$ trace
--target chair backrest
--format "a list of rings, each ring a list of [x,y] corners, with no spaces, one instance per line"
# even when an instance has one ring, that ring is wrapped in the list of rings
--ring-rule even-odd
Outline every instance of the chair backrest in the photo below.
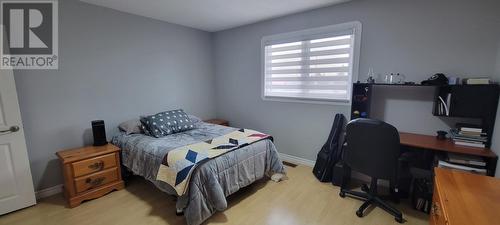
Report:
[[[351,167],[354,171],[358,171],[373,178],[396,180],[398,159],[400,154],[400,145],[399,134],[396,128],[389,124],[382,121],[362,118],[353,120],[347,124],[346,131],[346,136],[347,148],[344,154],[344,162]]]

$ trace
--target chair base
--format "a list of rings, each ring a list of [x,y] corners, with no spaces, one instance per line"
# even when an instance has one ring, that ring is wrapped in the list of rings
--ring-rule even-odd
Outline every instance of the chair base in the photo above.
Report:
[[[383,200],[378,196],[376,191],[377,187],[377,180],[373,178],[369,189],[366,185],[361,186],[362,192],[353,191],[342,188],[339,194],[340,197],[345,198],[346,194],[357,197],[357,198],[361,198],[364,202],[355,213],[359,217],[363,217],[363,212],[372,204],[381,208],[395,217],[395,219],[399,224],[404,222],[401,212],[397,209],[391,206]]]

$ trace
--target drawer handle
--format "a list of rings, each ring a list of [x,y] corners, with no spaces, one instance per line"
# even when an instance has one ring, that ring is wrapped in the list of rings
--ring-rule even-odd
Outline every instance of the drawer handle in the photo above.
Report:
[[[435,216],[439,216],[439,207],[437,203],[435,202],[433,202],[431,208],[431,214]]]
[[[92,186],[96,186],[102,184],[105,179],[105,177],[100,177],[98,178],[93,179],[89,178],[86,179],[86,183],[90,184]]]
[[[99,161],[95,163],[88,166],[89,169],[95,170],[99,170],[99,171],[103,169],[104,167],[104,163],[103,161]]]

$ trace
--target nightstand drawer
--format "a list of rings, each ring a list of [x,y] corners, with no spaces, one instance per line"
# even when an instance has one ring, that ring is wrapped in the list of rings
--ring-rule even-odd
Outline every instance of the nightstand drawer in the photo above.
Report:
[[[71,164],[72,166],[74,177],[78,177],[89,174],[101,171],[109,168],[116,167],[117,165],[115,153],[105,155],[85,160],[76,162]]]
[[[79,193],[110,183],[118,180],[119,176],[119,172],[117,167],[116,167],[109,169],[89,175],[83,177],[77,178],[74,180],[76,192]]]

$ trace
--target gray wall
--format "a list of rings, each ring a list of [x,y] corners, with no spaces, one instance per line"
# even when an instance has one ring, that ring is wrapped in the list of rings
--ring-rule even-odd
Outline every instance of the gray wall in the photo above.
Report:
[[[54,153],[61,149],[78,147],[91,143],[90,121],[96,119],[105,119],[109,139],[119,122],[145,114],[183,107],[187,112],[206,118],[215,117],[214,96],[214,73],[211,45],[211,34],[197,30],[120,12],[71,0],[59,1],[59,53],[60,57],[59,70],[16,70],[15,76],[35,187],[38,190],[62,183],[60,167]]]
[[[437,72],[464,77],[493,76],[500,60],[497,48],[500,38],[500,3],[496,1],[462,1],[450,0],[435,1],[387,0],[381,1],[355,0],[350,2],[266,21],[216,33],[214,39],[216,82],[217,116],[230,120],[233,125],[252,128],[267,132],[275,136],[277,147],[280,152],[307,159],[314,160],[317,152],[326,139],[335,113],[350,113],[350,107],[343,106],[263,101],[260,97],[260,56],[260,41],[263,36],[359,20],[363,24],[360,63],[360,80],[364,81],[369,67],[373,67],[376,73],[383,74],[394,72],[399,72],[407,76],[407,80],[419,82]],[[374,106],[374,115],[395,125],[399,130],[433,135],[437,129],[447,129],[455,122],[431,116],[432,102],[432,88],[389,88],[378,91]],[[499,137],[495,139],[496,147],[500,153]],[[500,131],[497,124],[496,138],[500,135]]]

